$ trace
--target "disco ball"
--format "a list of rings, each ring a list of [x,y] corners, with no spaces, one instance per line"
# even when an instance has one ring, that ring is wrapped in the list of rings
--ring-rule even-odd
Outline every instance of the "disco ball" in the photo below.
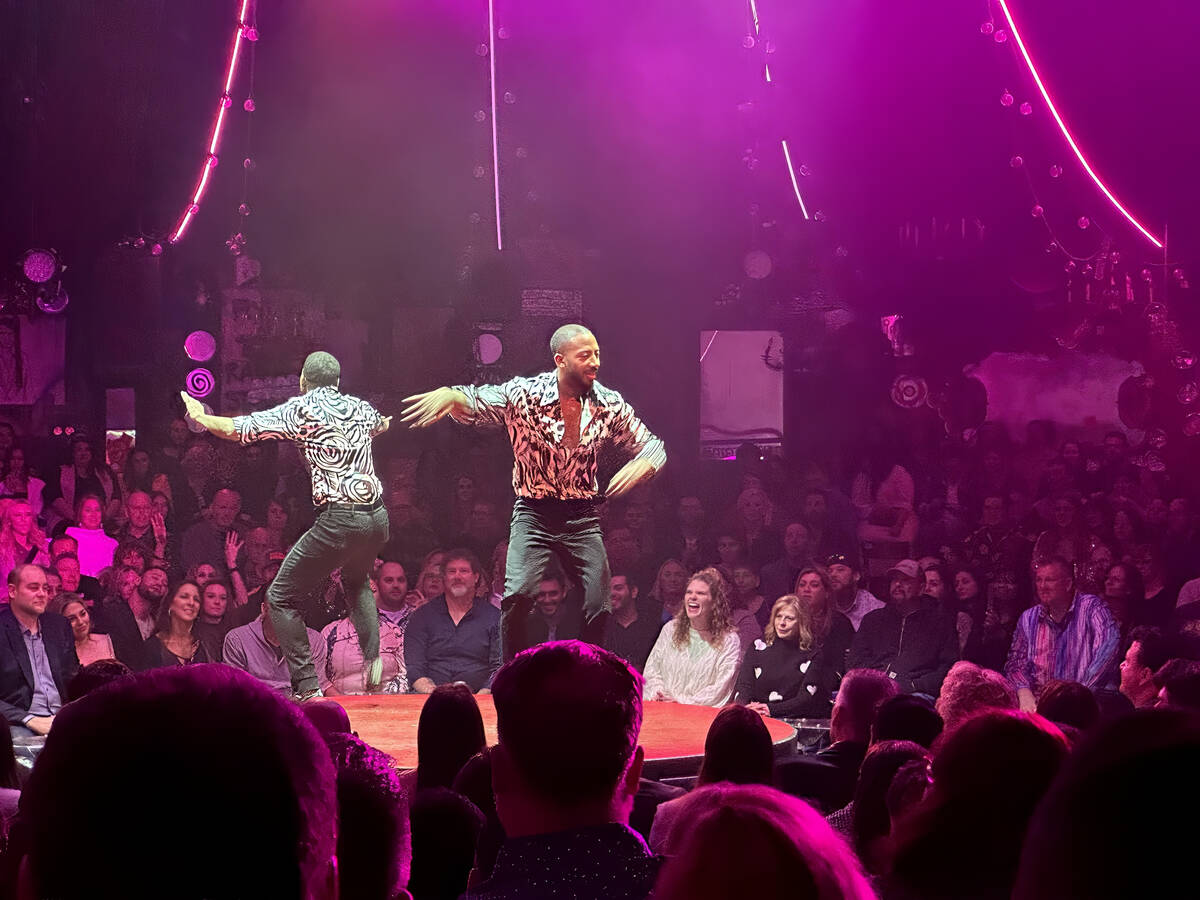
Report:
[[[751,250],[746,253],[743,260],[743,269],[748,277],[758,280],[768,277],[773,269],[773,263],[771,257],[763,250]]]
[[[53,251],[38,249],[30,249],[25,255],[22,262],[22,269],[26,278],[33,283],[42,284],[51,280],[58,271],[59,266],[57,258]]]
[[[59,284],[57,290],[51,292],[47,291],[39,293],[35,304],[43,313],[56,314],[63,312],[70,302],[67,292],[63,286]]]
[[[184,349],[189,358],[197,362],[204,362],[209,360],[215,355],[216,343],[214,336],[207,331],[197,330],[189,334],[184,341]]]
[[[1182,428],[1183,433],[1187,436],[1192,437],[1200,436],[1200,413],[1191,413],[1185,417]]]

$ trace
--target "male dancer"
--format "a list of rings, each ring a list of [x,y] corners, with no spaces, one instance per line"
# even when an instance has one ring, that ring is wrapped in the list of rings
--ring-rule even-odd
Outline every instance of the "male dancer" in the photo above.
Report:
[[[532,378],[518,377],[500,385],[444,387],[407,398],[402,420],[423,428],[448,415],[465,424],[505,424],[514,449],[513,487],[517,497],[512,517],[501,620],[501,645],[505,662],[525,647],[525,622],[550,558],[557,557],[564,573],[584,590],[584,640],[600,644],[609,607],[609,569],[599,522],[598,501],[625,493],[660,470],[667,459],[663,442],[647,429],[619,394],[595,382],[601,359],[595,336],[585,327],[573,323],[555,330],[550,342],[555,369]],[[603,495],[597,487],[597,454],[605,442],[634,455],[613,477]]]
[[[205,414],[200,403],[185,392],[180,392],[189,416],[213,434],[245,444],[264,439],[289,439],[297,441],[311,469],[312,491],[318,514],[313,526],[291,546],[266,594],[272,625],[288,663],[294,694],[301,701],[321,696],[301,609],[304,597],[338,566],[346,591],[349,616],[357,632],[366,668],[368,691],[379,684],[382,676],[377,613],[368,578],[375,558],[389,537],[387,513],[382,504],[382,487],[374,471],[371,449],[372,439],[391,424],[367,402],[339,392],[340,364],[331,354],[319,350],[306,357],[300,376],[300,395],[268,410],[232,418]]]

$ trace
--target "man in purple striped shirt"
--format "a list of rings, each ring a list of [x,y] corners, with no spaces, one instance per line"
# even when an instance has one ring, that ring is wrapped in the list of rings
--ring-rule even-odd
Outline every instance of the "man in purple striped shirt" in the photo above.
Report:
[[[1017,690],[1021,709],[1035,712],[1037,696],[1048,682],[1054,680],[1077,682],[1093,690],[1114,688],[1119,647],[1119,631],[1105,603],[1098,596],[1075,592],[1073,567],[1065,558],[1054,556],[1039,562],[1035,569],[1035,585],[1039,603],[1022,613],[1016,627],[1004,672]]]

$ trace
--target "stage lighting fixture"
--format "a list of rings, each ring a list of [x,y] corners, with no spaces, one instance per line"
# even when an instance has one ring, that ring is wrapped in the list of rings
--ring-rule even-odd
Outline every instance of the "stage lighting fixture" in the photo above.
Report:
[[[475,339],[473,349],[477,362],[482,365],[492,365],[498,362],[503,353],[503,343],[497,335],[485,332],[478,335]]]
[[[212,334],[206,331],[199,330],[189,334],[184,343],[185,352],[190,359],[197,362],[204,362],[210,360],[215,353],[216,341]]]
[[[22,272],[28,280],[37,284],[43,284],[52,280],[59,271],[59,261],[54,251],[41,249],[30,249],[25,254],[22,261]]]
[[[63,312],[69,303],[69,297],[64,287],[59,283],[55,289],[45,289],[39,292],[35,305],[43,312],[50,314],[57,314]]]

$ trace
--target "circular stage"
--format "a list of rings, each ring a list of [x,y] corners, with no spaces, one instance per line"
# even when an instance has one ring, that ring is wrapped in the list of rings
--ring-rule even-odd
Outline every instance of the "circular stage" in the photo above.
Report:
[[[655,702],[644,704],[644,718],[640,740],[645,752],[647,777],[655,778],[694,774],[698,769],[708,728],[718,712],[718,708]],[[417,722],[427,695],[410,694],[341,696],[328,698],[338,703],[347,711],[353,729],[364,741],[393,757],[400,769],[414,768],[417,763]],[[795,747],[796,730],[782,721],[768,718],[764,720],[778,754],[789,754]],[[488,743],[493,745],[497,741],[495,709],[490,695],[481,695],[477,698],[483,719]]]

